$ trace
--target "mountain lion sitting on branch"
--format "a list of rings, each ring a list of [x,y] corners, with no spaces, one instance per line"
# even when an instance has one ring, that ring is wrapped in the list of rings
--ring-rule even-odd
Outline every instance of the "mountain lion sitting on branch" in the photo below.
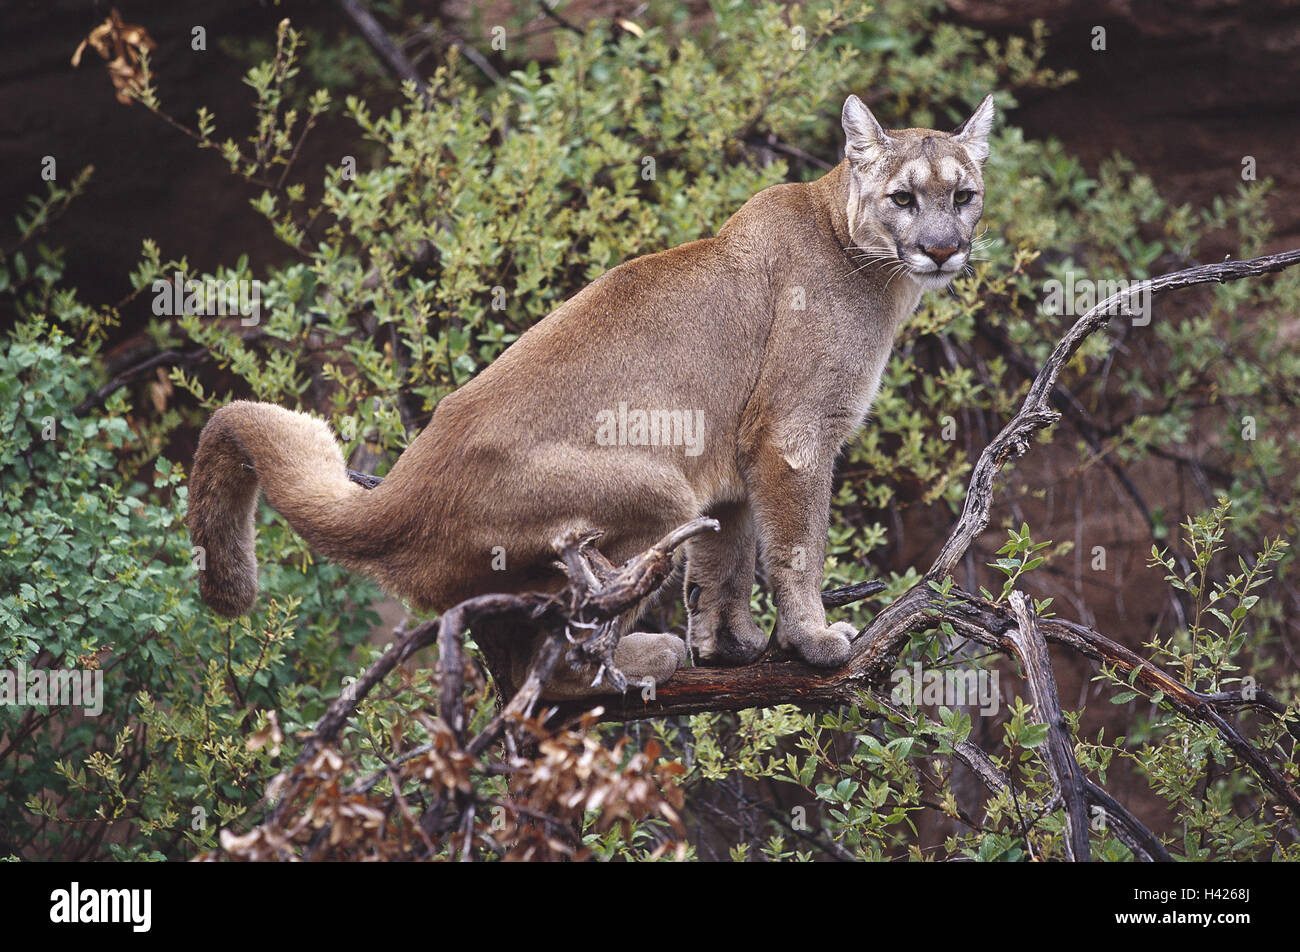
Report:
[[[758,658],[768,639],[750,614],[750,598],[759,554],[778,611],[777,642],[813,666],[836,667],[848,660],[856,629],[843,621],[829,626],[820,597],[834,460],[863,420],[877,391],[896,329],[913,312],[924,289],[942,289],[966,266],[983,204],[982,166],[994,113],[991,95],[952,133],[921,129],[885,131],[856,95],[843,104],[846,159],[814,183],[774,185],[748,200],[714,236],[632,260],[610,270],[536,324],[471,382],[439,402],[431,422],[373,490],[350,481],[339,444],[324,421],[270,404],[236,401],[216,411],[202,432],[190,480],[188,524],[192,540],[207,553],[199,584],[205,602],[226,616],[250,611],[258,591],[253,527],[258,491],[318,553],[368,575],[421,610],[442,610],[481,593],[558,589],[564,582],[552,543],[569,531],[599,531],[601,552],[616,563],[646,549],[674,527],[704,514],[718,519],[722,529],[689,540],[685,582],[692,641],[702,662],[745,664]],[[687,659],[683,640],[672,634],[631,633],[636,616],[620,618],[614,661],[629,679],[664,681]],[[563,677],[545,692],[554,698],[598,692],[580,674]],[[513,669],[523,671],[535,646],[522,636],[507,648]]]

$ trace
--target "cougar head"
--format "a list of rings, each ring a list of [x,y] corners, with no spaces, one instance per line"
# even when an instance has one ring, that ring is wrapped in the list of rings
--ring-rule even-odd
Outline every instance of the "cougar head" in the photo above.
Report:
[[[850,94],[842,109],[842,125],[847,138],[845,153],[850,165],[850,192],[847,210],[850,236],[857,249],[895,267],[925,289],[944,288],[969,261],[972,236],[982,213],[984,186],[981,167],[989,152],[987,138],[995,115],[991,93],[960,126],[950,132],[923,129],[885,130],[858,97]]]

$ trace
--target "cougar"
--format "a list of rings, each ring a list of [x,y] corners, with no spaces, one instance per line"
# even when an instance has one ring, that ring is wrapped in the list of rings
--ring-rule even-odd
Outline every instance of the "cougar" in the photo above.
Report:
[[[557,590],[563,583],[552,542],[569,531],[600,531],[599,549],[615,564],[647,548],[674,527],[704,514],[720,520],[720,531],[690,539],[685,554],[688,629],[702,663],[748,664],[761,655],[769,639],[750,614],[758,558],[777,609],[777,644],[813,666],[838,667],[850,657],[856,629],[844,621],[828,624],[820,597],[834,461],[872,406],[897,327],[913,312],[924,290],[944,288],[967,264],[983,201],[982,169],[994,113],[991,95],[954,131],[885,130],[857,96],[848,96],[841,113],[846,157],[819,180],[773,186],[750,198],[714,236],[625,262],[602,275],[531,328],[474,379],[439,402],[429,425],[406,449],[376,489],[351,482],[339,444],[324,421],[267,403],[234,402],[214,412],[201,434],[190,478],[188,524],[193,543],[206,552],[200,594],[216,612],[233,617],[250,611],[258,592],[253,523],[259,492],[318,553],[360,572],[422,611],[439,611],[483,593]],[[688,659],[684,641],[674,634],[633,632],[637,611],[618,620],[614,662],[630,680],[664,682]],[[589,672],[575,672],[550,685],[551,698],[595,693]],[[536,647],[518,635],[506,649],[517,676]]]

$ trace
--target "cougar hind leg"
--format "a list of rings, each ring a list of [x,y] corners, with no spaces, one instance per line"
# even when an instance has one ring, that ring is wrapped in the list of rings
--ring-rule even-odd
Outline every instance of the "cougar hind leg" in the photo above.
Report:
[[[620,639],[614,651],[614,663],[631,684],[638,683],[644,686],[650,681],[657,685],[669,680],[687,661],[687,652],[685,642],[675,634],[663,633],[631,632]]]
[[[657,685],[667,681],[687,660],[686,644],[675,634],[631,631],[640,615],[640,608],[622,615],[615,623],[615,632],[627,631],[618,637],[613,653],[613,663],[628,681],[628,690],[639,690],[651,681]],[[474,625],[473,636],[479,646],[502,699],[507,702],[522,686],[542,641],[542,636],[525,634],[518,623],[486,620]],[[599,663],[585,664],[575,669],[562,657],[553,670],[542,692],[544,699],[567,700],[615,693],[607,677],[596,678],[601,672]]]
[[[755,622],[749,607],[755,578],[756,542],[751,510],[746,503],[735,503],[720,507],[709,514],[720,520],[721,532],[701,535],[689,540],[685,588],[693,651],[703,663],[728,665],[742,665],[754,662],[766,647],[769,636]]]
[[[652,683],[657,685],[669,680],[688,660],[685,643],[678,634],[632,631],[643,612],[641,606],[626,613],[614,622],[617,640],[612,655],[614,666],[626,679],[629,690],[637,690]],[[554,670],[548,684],[543,691],[543,696],[552,699],[570,699],[616,693],[612,683],[601,671],[599,662],[582,665],[575,669],[563,661]]]

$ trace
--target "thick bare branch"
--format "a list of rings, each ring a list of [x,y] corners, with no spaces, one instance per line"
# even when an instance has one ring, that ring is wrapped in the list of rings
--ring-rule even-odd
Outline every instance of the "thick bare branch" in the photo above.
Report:
[[[1009,600],[1018,625],[1009,634],[1021,663],[1034,708],[1048,729],[1047,744],[1047,762],[1066,807],[1066,834],[1064,843],[1067,860],[1085,863],[1090,860],[1090,848],[1087,813],[1085,805],[1085,779],[1075,758],[1067,727],[1060,703],[1046,643],[1038,626],[1038,619],[1021,592],[1012,592]]]
[[[911,634],[934,628],[944,620],[960,635],[1009,655],[1017,653],[1010,632],[1017,628],[1013,613],[1004,605],[994,604],[954,588],[947,599],[918,585],[887,607],[889,626],[868,652],[859,653],[845,668],[830,673],[795,661],[766,662],[741,668],[697,668],[678,672],[672,680],[658,687],[653,698],[645,701],[640,694],[614,695],[558,705],[563,716],[573,716],[598,704],[603,708],[603,720],[631,720],[672,715],[793,704],[808,707],[827,707],[858,703],[871,688],[884,682],[897,662],[897,652]],[[1251,698],[1196,692],[1135,653],[1087,627],[1056,619],[1040,619],[1039,624],[1045,641],[1067,646],[1126,675],[1137,669],[1133,685],[1162,694],[1180,715],[1214,729],[1277,798],[1300,818],[1300,797],[1275,765],[1251,744],[1219,713],[1247,706],[1280,717],[1287,708],[1264,691]],[[873,623],[864,639],[877,627]]]
[[[604,577],[592,588],[590,574],[579,570],[592,539],[575,536],[557,540],[557,548],[564,564],[573,567],[569,585],[558,593],[489,594],[468,600],[445,612],[439,620],[423,623],[393,646],[355,681],[347,685],[320,720],[299,761],[305,761],[321,747],[332,744],[359,703],[398,665],[435,641],[439,643],[442,712],[458,741],[462,741],[465,724],[460,700],[464,685],[462,645],[463,634],[477,623],[506,618],[518,623],[521,638],[535,631],[549,631],[548,647],[541,651],[527,678],[528,695],[515,706],[530,711],[554,666],[549,643],[564,643],[563,632],[571,621],[598,623],[610,620],[640,601],[672,572],[674,550],[694,535],[718,529],[716,519],[697,519],[671,531],[651,548],[614,569],[600,556],[600,571]]]

